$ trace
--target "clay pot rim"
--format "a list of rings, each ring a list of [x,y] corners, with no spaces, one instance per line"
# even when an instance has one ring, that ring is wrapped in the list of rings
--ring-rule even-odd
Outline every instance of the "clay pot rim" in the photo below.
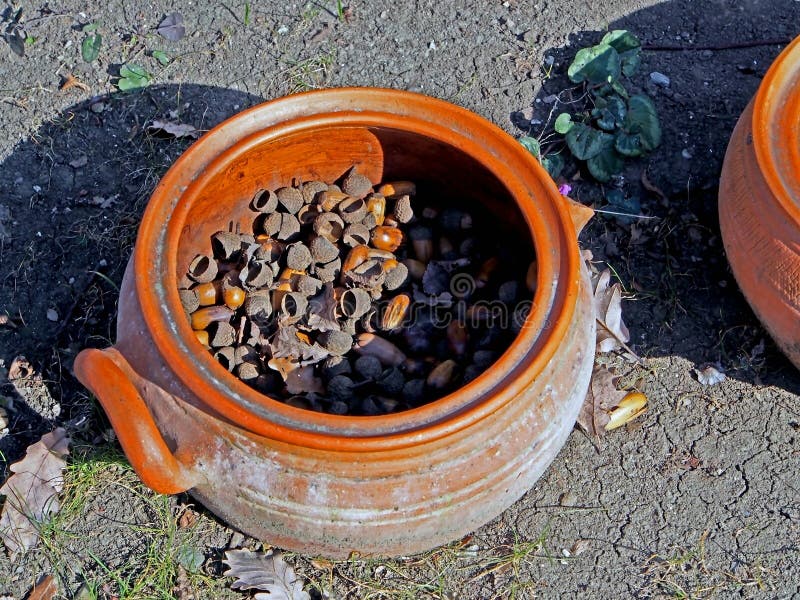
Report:
[[[797,140],[799,124],[794,121],[800,112],[800,42],[799,35],[776,58],[765,75],[753,100],[752,137],[757,163],[771,192],[789,219],[793,220],[796,226],[800,226],[800,174],[796,168],[787,170],[780,167],[779,155],[788,155],[790,164],[795,167],[800,166],[800,145]],[[788,120],[792,127],[780,127]]]
[[[440,438],[480,421],[512,400],[540,373],[555,353],[571,321],[578,293],[579,257],[573,227],[564,199],[539,163],[514,138],[476,114],[446,102],[410,92],[372,88],[339,88],[298,94],[252,107],[216,126],[179,157],[156,188],[145,211],[135,249],[135,282],[144,320],[160,354],[178,378],[211,409],[249,431],[279,441],[312,448],[337,451],[371,451],[401,448]],[[177,288],[176,251],[165,252],[164,248],[176,248],[189,202],[209,178],[250,146],[318,126],[340,127],[344,124],[404,130],[437,139],[469,154],[502,181],[527,221],[538,258],[538,290],[523,330],[495,364],[472,382],[435,402],[401,413],[372,417],[330,415],[291,407],[257,392],[226,371],[197,341],[182,311]],[[273,124],[256,130],[229,147],[223,142],[248,122],[259,122],[259,114],[273,115]],[[539,203],[531,202],[540,193]]]

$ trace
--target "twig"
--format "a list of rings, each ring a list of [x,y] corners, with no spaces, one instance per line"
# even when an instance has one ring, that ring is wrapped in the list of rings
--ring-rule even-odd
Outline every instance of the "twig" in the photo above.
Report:
[[[786,45],[793,41],[789,38],[772,38],[774,39],[755,40],[726,44],[704,45],[671,45],[645,44],[640,47],[644,50],[657,51],[693,51],[743,49],[761,46],[782,45]]]

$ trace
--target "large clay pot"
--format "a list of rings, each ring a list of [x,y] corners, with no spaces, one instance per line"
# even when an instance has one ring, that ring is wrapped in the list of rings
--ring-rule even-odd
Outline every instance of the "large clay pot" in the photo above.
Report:
[[[722,170],[719,199],[719,212],[722,235],[727,255],[737,282],[754,311],[781,349],[796,366],[800,369],[800,38],[796,38],[777,58],[765,76],[756,95],[738,121],[727,150]]]
[[[578,252],[576,234],[592,212],[562,197],[549,177],[515,140],[477,115],[445,102],[412,93],[371,89],[338,89],[292,96],[246,110],[205,135],[180,158],[159,183],[146,210],[121,291],[116,345],[106,350],[85,350],[76,358],[75,374],[100,400],[134,469],[148,486],[162,493],[187,491],[227,522],[258,538],[295,551],[341,558],[351,553],[395,555],[421,551],[462,536],[499,514],[529,489],[565,443],[586,392],[593,361],[595,330],[587,276]],[[491,208],[509,234],[532,241],[539,261],[538,292],[521,333],[504,355],[481,376],[452,394],[421,408],[381,417],[335,416],[294,408],[260,394],[233,377],[197,341],[181,308],[176,283],[195,253],[206,248],[211,234],[233,222],[246,230],[253,222],[246,202],[258,188],[273,188],[291,183],[292,178],[334,180],[354,164],[375,182],[400,177],[436,187],[451,203],[473,198]]]

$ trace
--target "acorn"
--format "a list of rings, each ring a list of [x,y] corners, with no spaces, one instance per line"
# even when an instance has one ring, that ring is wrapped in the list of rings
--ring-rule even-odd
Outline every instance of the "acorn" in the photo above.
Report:
[[[436,390],[442,390],[450,385],[453,380],[457,366],[457,364],[453,359],[449,359],[435,366],[427,378],[426,382],[428,386]]]
[[[372,182],[365,176],[357,172],[354,165],[343,178],[341,187],[343,192],[353,197],[362,198],[372,189]]]
[[[353,340],[352,336],[342,331],[336,330],[321,332],[317,339],[317,343],[331,354],[341,356],[347,353],[353,347]]]
[[[380,328],[386,331],[391,331],[401,326],[404,320],[410,305],[410,297],[406,294],[399,294],[393,298],[386,307],[380,320]]]
[[[278,201],[277,195],[275,193],[268,190],[258,190],[250,202],[251,209],[260,213],[272,213],[277,209]]]
[[[303,183],[300,189],[305,203],[308,204],[314,202],[316,195],[328,189],[328,187],[324,182],[315,180]]]
[[[209,346],[209,336],[207,330],[195,330],[194,332],[197,339],[201,344],[207,347]]]
[[[199,254],[191,261],[188,270],[188,276],[198,283],[205,283],[213,281],[217,277],[218,269],[216,261],[207,255]]]
[[[384,365],[391,366],[398,366],[406,359],[406,355],[393,343],[385,339],[370,333],[364,333],[357,336],[354,350],[361,355],[369,355],[374,356],[380,360]]]
[[[200,308],[191,315],[191,324],[193,329],[197,330],[206,329],[212,322],[227,321],[234,315],[232,310],[225,306],[212,306],[204,308]]]
[[[285,208],[287,212],[293,215],[297,213],[304,204],[303,196],[300,190],[292,187],[283,187],[276,190],[275,194],[276,194],[279,204]]]
[[[361,246],[357,246],[350,250],[342,266],[342,274],[352,270],[369,259],[369,247],[362,245]]]
[[[238,234],[228,231],[219,231],[211,236],[211,243],[213,254],[218,260],[225,261],[232,261],[240,256],[242,241]]]
[[[358,245],[367,245],[370,240],[370,230],[362,223],[350,223],[345,229],[343,233],[342,240],[347,246],[354,247]]]
[[[385,220],[386,198],[378,194],[371,194],[367,199],[366,205],[367,213],[372,214],[375,219],[376,225],[383,225]]]
[[[433,254],[433,235],[432,230],[428,227],[421,224],[411,228],[409,232],[409,237],[412,243],[415,255],[418,260],[425,264],[429,262]]]
[[[344,223],[341,218],[337,214],[329,212],[323,212],[314,220],[313,229],[316,234],[321,236],[333,243],[337,242],[341,238],[344,227]]]
[[[297,242],[288,246],[286,257],[286,266],[291,269],[299,271],[303,271],[309,267],[312,261],[312,256],[310,251],[306,245],[300,242]]]
[[[400,223],[405,224],[409,222],[413,219],[414,214],[412,209],[409,195],[402,195],[395,202],[393,213],[394,218]]]
[[[401,392],[402,398],[411,405],[415,405],[419,404],[424,400],[425,392],[425,379],[411,379],[405,383]]]
[[[309,243],[309,248],[310,254],[314,263],[326,263],[336,259],[339,255],[339,248],[329,240],[321,236],[314,236]]]
[[[190,314],[196,310],[201,306],[197,289],[185,289],[179,290],[179,297],[184,310],[188,314]]]
[[[395,181],[393,182],[389,182],[379,186],[377,192],[385,197],[389,197],[407,195],[415,195],[416,191],[416,185],[410,181]]]
[[[386,250],[393,252],[399,248],[403,240],[403,234],[401,230],[397,228],[382,226],[378,226],[372,230],[371,237],[371,241],[373,246],[379,249]]]
[[[246,296],[244,290],[239,287],[233,286],[227,287],[223,287],[223,300],[225,305],[230,309],[235,310],[244,304]]]
[[[371,298],[368,292],[360,288],[352,288],[345,291],[341,296],[339,304],[341,312],[344,316],[358,319],[365,314],[371,307]]]

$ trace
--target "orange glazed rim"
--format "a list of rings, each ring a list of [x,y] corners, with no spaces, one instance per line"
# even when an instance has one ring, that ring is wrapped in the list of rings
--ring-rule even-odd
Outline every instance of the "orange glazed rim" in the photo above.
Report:
[[[772,194],[791,220],[800,228],[800,36],[797,36],[780,54],[767,71],[754,99],[752,123],[752,136],[757,163]]]
[[[552,180],[534,158],[513,138],[475,113],[444,101],[409,92],[372,88],[339,88],[294,95],[255,106],[217,125],[181,155],[158,184],[143,216],[134,253],[135,283],[143,318],[157,349],[170,371],[209,408],[249,431],[283,442],[332,451],[373,451],[400,448],[438,439],[475,423],[505,406],[523,391],[548,364],[570,326],[579,290],[579,254],[573,226],[564,201]],[[503,355],[479,377],[445,397],[415,409],[381,416],[340,416],[295,408],[255,391],[227,371],[198,343],[182,309],[178,293],[176,248],[193,198],[197,197],[206,181],[220,173],[231,160],[256,146],[298,131],[339,126],[390,128],[438,139],[472,156],[504,184],[528,225],[538,259],[538,289],[524,327]]]

